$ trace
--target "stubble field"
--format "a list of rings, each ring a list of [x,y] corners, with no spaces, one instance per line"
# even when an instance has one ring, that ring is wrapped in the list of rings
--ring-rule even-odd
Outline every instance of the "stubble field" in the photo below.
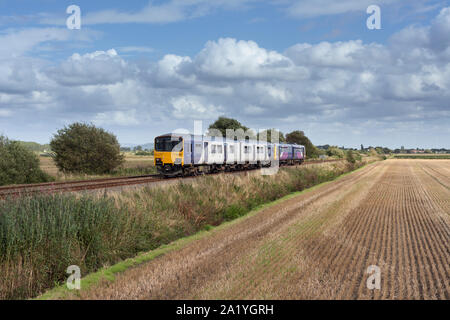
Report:
[[[69,298],[87,299],[450,299],[450,160],[389,160],[369,165],[334,182],[326,184],[265,209],[258,213],[216,230],[178,250],[119,274],[114,282],[102,282]],[[367,289],[368,269],[372,264],[380,268],[380,289]]]

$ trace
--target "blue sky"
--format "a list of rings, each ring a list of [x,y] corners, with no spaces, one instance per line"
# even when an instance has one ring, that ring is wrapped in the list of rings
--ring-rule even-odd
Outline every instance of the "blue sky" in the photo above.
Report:
[[[205,127],[220,115],[232,117],[255,129],[275,127],[285,132],[299,129],[305,131],[315,144],[332,144],[342,146],[377,145],[415,147],[450,147],[450,108],[449,103],[450,67],[450,10],[448,1],[284,0],[261,1],[243,0],[127,1],[20,1],[0,1],[0,132],[11,138],[46,143],[57,129],[74,121],[92,122],[115,133],[121,143],[144,143],[152,141],[154,136],[180,128],[192,130],[193,120],[202,120]],[[66,25],[66,8],[73,3],[81,8],[81,30],[67,30]],[[381,7],[381,30],[370,30],[366,28],[367,8],[371,3]]]

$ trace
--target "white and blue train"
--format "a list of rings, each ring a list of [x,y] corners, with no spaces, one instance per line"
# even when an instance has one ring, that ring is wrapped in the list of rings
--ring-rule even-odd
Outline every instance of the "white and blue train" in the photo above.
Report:
[[[301,164],[305,159],[306,155],[304,146],[295,144],[271,143],[255,140],[245,140],[229,139],[221,137],[199,135],[170,133],[159,136],[155,138],[154,152],[154,162],[158,172],[165,176],[192,175],[211,172],[241,170],[265,167],[269,167],[273,161],[277,161],[281,165],[288,165]]]

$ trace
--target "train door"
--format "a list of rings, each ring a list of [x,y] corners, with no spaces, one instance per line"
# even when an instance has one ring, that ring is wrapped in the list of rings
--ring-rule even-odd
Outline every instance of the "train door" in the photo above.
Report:
[[[202,141],[200,140],[196,140],[196,138],[194,136],[192,144],[193,150],[192,154],[193,164],[199,164],[202,156]]]
[[[253,163],[257,163],[257,144],[253,144],[252,146],[253,148],[252,147],[253,151]]]
[[[223,144],[224,154],[224,162],[226,165],[227,161],[227,148],[228,144],[226,143]]]
[[[184,140],[183,151],[184,149],[184,163],[185,165],[193,163],[191,162],[192,160],[192,139],[189,137],[185,137]]]
[[[237,152],[238,157],[237,161],[239,164],[243,162],[242,159],[242,142],[238,141],[236,145],[237,145],[238,151],[237,149],[238,154]]]
[[[208,163],[208,154],[209,150],[208,146],[208,142],[204,142],[204,163]]]

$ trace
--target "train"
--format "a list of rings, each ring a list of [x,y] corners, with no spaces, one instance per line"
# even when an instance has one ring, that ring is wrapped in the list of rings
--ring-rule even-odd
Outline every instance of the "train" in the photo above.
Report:
[[[183,176],[187,176],[224,171],[246,170],[265,167],[269,167],[276,162],[280,165],[291,165],[303,163],[306,157],[305,147],[303,145],[280,143],[272,143],[249,139],[244,140],[213,136],[172,133],[168,133],[155,138],[154,143],[154,163],[158,171],[158,173],[166,177]]]

